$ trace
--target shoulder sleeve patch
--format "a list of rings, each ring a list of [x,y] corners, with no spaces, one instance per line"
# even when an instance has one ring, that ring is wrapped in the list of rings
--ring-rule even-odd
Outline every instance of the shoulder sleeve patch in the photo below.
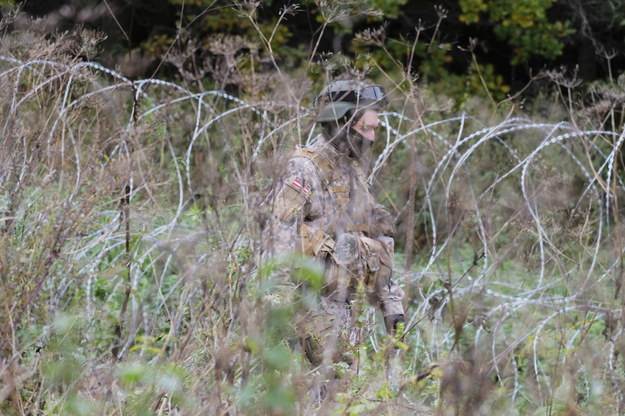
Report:
[[[297,213],[298,214],[303,209],[311,192],[311,188],[298,176],[292,176],[287,178],[284,185],[275,197],[273,210],[275,215],[283,221],[291,222]]]
[[[311,191],[311,188],[307,185],[305,185],[301,178],[297,177],[299,176],[294,176],[287,180],[286,184],[294,189],[300,193],[306,198],[308,197]]]

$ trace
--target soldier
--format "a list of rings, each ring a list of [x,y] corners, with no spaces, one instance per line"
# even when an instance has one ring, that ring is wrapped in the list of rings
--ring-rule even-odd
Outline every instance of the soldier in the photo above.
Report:
[[[340,361],[353,362],[352,350],[362,339],[356,324],[358,293],[364,293],[368,302],[382,310],[387,332],[393,334],[398,324],[404,321],[403,291],[392,279],[394,226],[390,213],[375,200],[363,169],[369,149],[376,137],[376,129],[379,123],[378,110],[387,104],[382,87],[355,80],[342,80],[329,83],[314,101],[320,110],[316,121],[321,125],[322,133],[311,146],[297,149],[289,160],[283,177],[276,186],[271,219],[263,232],[263,256],[275,256],[290,252],[297,252],[317,258],[324,266],[324,283],[318,306],[313,308],[300,320],[299,327],[303,352],[313,365]]]

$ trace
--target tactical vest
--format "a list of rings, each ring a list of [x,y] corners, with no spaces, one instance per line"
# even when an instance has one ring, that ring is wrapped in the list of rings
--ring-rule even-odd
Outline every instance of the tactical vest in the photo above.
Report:
[[[335,183],[335,176],[336,168],[329,159],[318,151],[308,148],[300,148],[295,151],[295,156],[309,159],[315,166],[320,174],[322,184],[331,197],[334,207],[334,211],[340,215],[344,214],[350,201],[350,189],[347,183]],[[357,179],[369,197],[368,186],[363,170],[356,162],[353,166],[355,170]],[[369,233],[369,225],[362,223],[352,223],[345,226],[345,231],[359,231]]]
[[[310,160],[319,172],[322,184],[327,192],[330,194],[333,206],[332,209],[337,217],[343,217],[350,201],[350,189],[347,183],[336,183],[334,173],[337,169],[327,157],[315,150],[308,148],[300,148],[295,151],[294,156],[306,158]],[[319,257],[323,257],[325,253],[333,254],[334,247],[335,243],[332,237],[336,230],[332,229],[326,229],[320,230],[309,226],[304,223],[300,225],[301,248],[304,253]],[[364,223],[351,223],[344,226],[344,231],[357,231],[365,233],[369,233],[369,225]],[[364,173],[358,164],[354,165],[357,178],[364,190],[369,188],[366,181]]]
[[[380,277],[384,277],[388,282],[393,266],[393,239],[386,237],[379,239],[370,238],[369,224],[346,224],[342,231],[363,233],[349,237],[355,242],[355,256],[345,259],[336,250],[345,250],[344,246],[338,247],[333,237],[337,230],[331,229],[318,229],[301,222],[299,230],[301,249],[304,254],[312,255],[324,261],[329,255],[334,260],[325,271],[325,289],[332,292],[342,280],[341,275],[350,276],[356,279],[351,284],[361,279],[368,292],[374,291],[376,283]],[[348,207],[350,200],[350,187],[343,183],[336,183],[335,167],[327,157],[313,149],[302,148],[295,151],[295,156],[310,159],[320,174],[321,181],[325,189],[331,196],[335,210],[342,216]],[[364,190],[366,199],[372,198],[363,172],[359,165],[354,165],[357,178]],[[386,268],[380,267],[385,264]]]

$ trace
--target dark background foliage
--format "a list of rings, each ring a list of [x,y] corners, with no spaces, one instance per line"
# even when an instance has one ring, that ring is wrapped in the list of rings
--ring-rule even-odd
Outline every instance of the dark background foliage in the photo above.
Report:
[[[417,50],[413,71],[436,80],[446,74],[465,75],[471,66],[473,51],[480,65],[492,67],[493,76],[499,75],[511,93],[519,91],[533,77],[547,69],[564,67],[585,81],[604,80],[625,68],[622,46],[625,35],[625,3],[612,0],[531,0],[494,2],[490,0],[405,0],[401,1],[373,0],[359,2],[363,12],[332,19],[322,9],[328,6],[319,1],[257,1],[256,16],[266,32],[270,32],[280,15],[286,10],[290,11],[281,24],[273,45],[284,67],[296,67],[311,56],[311,43],[325,23],[330,23],[319,40],[317,52],[341,53],[352,57],[358,50],[353,41],[356,33],[385,25],[387,39],[413,40],[420,27],[427,34],[438,33],[433,45],[439,49],[436,53]],[[160,62],[166,52],[192,40],[198,44],[198,55],[206,54],[205,40],[213,34],[229,34],[256,39],[257,35],[249,21],[237,14],[232,2],[201,0],[108,0],[104,1],[48,0],[21,0],[21,6],[24,12],[37,17],[53,17],[56,21],[55,30],[67,29],[75,25],[82,25],[105,32],[107,36],[100,59],[106,64],[125,65],[128,75],[136,77],[174,77],[176,69]],[[424,62],[438,58],[438,73],[423,68]],[[239,9],[249,8],[251,4],[239,2]],[[332,2],[338,8],[352,2]],[[127,64],[129,54],[133,54],[132,65]],[[399,52],[397,58],[408,59]]]

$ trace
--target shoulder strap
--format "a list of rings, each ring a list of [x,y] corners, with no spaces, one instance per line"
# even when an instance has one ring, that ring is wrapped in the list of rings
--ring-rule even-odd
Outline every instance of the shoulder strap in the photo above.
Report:
[[[296,156],[303,157],[307,158],[312,161],[321,174],[322,180],[326,185],[332,182],[334,167],[329,159],[324,156],[320,153],[310,148],[297,148],[294,154]]]

